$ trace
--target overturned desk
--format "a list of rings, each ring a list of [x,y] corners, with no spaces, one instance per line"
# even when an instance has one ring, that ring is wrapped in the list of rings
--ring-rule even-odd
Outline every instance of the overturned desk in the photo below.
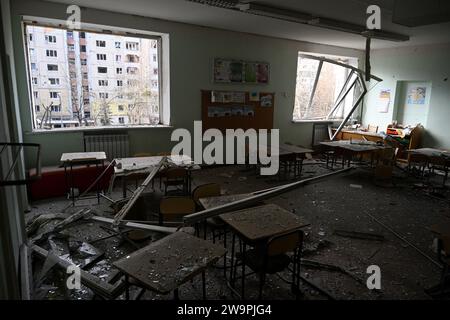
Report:
[[[168,294],[173,291],[176,299],[178,298],[178,289],[179,287],[199,274],[202,274],[202,285],[203,297],[206,298],[205,276],[205,272],[207,268],[215,263],[220,258],[225,255],[226,251],[223,247],[198,238],[181,231],[179,231],[168,236],[128,255],[112,264],[125,274],[126,290],[126,298],[129,299],[129,289],[130,283],[129,278],[132,278],[140,286],[146,289],[162,294]]]

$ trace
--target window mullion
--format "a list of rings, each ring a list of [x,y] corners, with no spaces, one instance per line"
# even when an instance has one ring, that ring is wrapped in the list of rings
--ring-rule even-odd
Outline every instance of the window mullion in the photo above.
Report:
[[[320,60],[317,71],[313,86],[310,96],[310,97],[306,111],[306,117],[308,117],[312,103],[315,93],[320,75],[322,69],[323,63],[323,62],[324,61]]]

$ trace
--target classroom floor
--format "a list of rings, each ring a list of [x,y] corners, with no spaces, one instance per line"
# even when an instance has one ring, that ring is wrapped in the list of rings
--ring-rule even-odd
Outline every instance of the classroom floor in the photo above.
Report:
[[[396,169],[393,183],[375,184],[370,168],[359,168],[347,174],[330,178],[314,184],[304,186],[266,201],[277,204],[311,223],[305,230],[306,238],[303,258],[340,267],[341,271],[321,269],[302,268],[302,275],[338,300],[355,299],[431,299],[423,290],[439,283],[440,269],[425,257],[371,218],[369,214],[408,240],[430,257],[435,258],[436,254],[432,248],[434,236],[428,228],[434,224],[450,222],[450,200],[448,188],[433,194],[421,187],[420,180],[407,176],[401,169]],[[62,234],[93,244],[97,249],[105,252],[105,257],[88,271],[106,281],[113,271],[110,262],[136,249],[133,244],[114,237],[104,240],[95,240],[108,235],[108,230],[101,227],[100,223],[89,221],[76,224],[64,230]],[[271,177],[262,177],[242,166],[207,167],[193,173],[193,186],[211,182],[220,183],[225,194],[250,192],[285,183]],[[86,287],[66,293],[63,273],[55,269],[41,276],[42,262],[36,259],[34,266],[34,282],[39,283],[36,289],[36,299],[93,299],[93,293]],[[207,295],[209,299],[237,299],[227,287],[221,268],[213,268],[207,274]],[[294,299],[287,284],[277,276],[268,276],[264,294],[265,299]],[[37,215],[60,212],[68,203],[67,198],[34,202],[26,221]],[[201,299],[201,283],[199,278],[180,287],[180,299]],[[367,269],[371,265],[378,265],[381,270],[381,290],[369,290],[366,285]],[[348,238],[334,234],[335,230],[366,232],[383,236],[385,241],[378,241]],[[331,171],[320,162],[313,160],[303,167],[303,179]],[[258,277],[249,276],[246,287],[246,299],[256,299],[258,292]],[[302,283],[303,300],[327,299],[326,295]],[[160,192],[147,196],[147,212],[156,212]],[[98,213],[110,217],[112,212],[105,199],[101,204],[94,206]],[[172,296],[161,296],[147,291],[140,299],[172,299]],[[64,241],[54,236],[51,245],[64,253]],[[136,244],[140,247],[160,238],[161,234],[150,234],[150,239]],[[121,197],[120,183],[110,197],[117,199]],[[434,183],[438,184],[442,177],[437,177]],[[282,277],[289,278],[289,273],[283,273]],[[131,296],[139,291],[134,289]],[[47,242],[46,249],[51,248]]]

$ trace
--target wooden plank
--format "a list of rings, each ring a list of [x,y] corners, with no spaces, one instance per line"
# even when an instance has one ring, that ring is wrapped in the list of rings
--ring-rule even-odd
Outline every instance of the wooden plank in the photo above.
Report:
[[[63,153],[60,160],[62,162],[76,162],[80,161],[101,160],[106,160],[106,153],[104,152],[81,152],[77,153]]]

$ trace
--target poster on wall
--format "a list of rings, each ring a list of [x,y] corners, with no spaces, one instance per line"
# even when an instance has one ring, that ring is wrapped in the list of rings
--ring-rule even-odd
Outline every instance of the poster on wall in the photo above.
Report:
[[[263,84],[269,84],[269,63],[261,62],[257,62],[216,58],[214,60],[213,81],[217,83],[240,83]]]
[[[426,93],[426,87],[418,86],[416,86],[409,89],[407,99],[407,104],[421,105],[425,105]]]
[[[214,68],[214,81],[217,82],[230,82],[230,61],[228,61],[220,59],[215,59]]]
[[[380,91],[378,101],[378,112],[381,113],[387,113],[389,110],[389,108],[391,100],[391,90],[389,89],[383,89],[381,90]]]
[[[269,80],[269,65],[266,63],[258,63],[257,68],[257,81],[258,83],[267,84]]]
[[[261,107],[272,107],[273,103],[273,95],[271,94],[260,95],[260,103]]]

